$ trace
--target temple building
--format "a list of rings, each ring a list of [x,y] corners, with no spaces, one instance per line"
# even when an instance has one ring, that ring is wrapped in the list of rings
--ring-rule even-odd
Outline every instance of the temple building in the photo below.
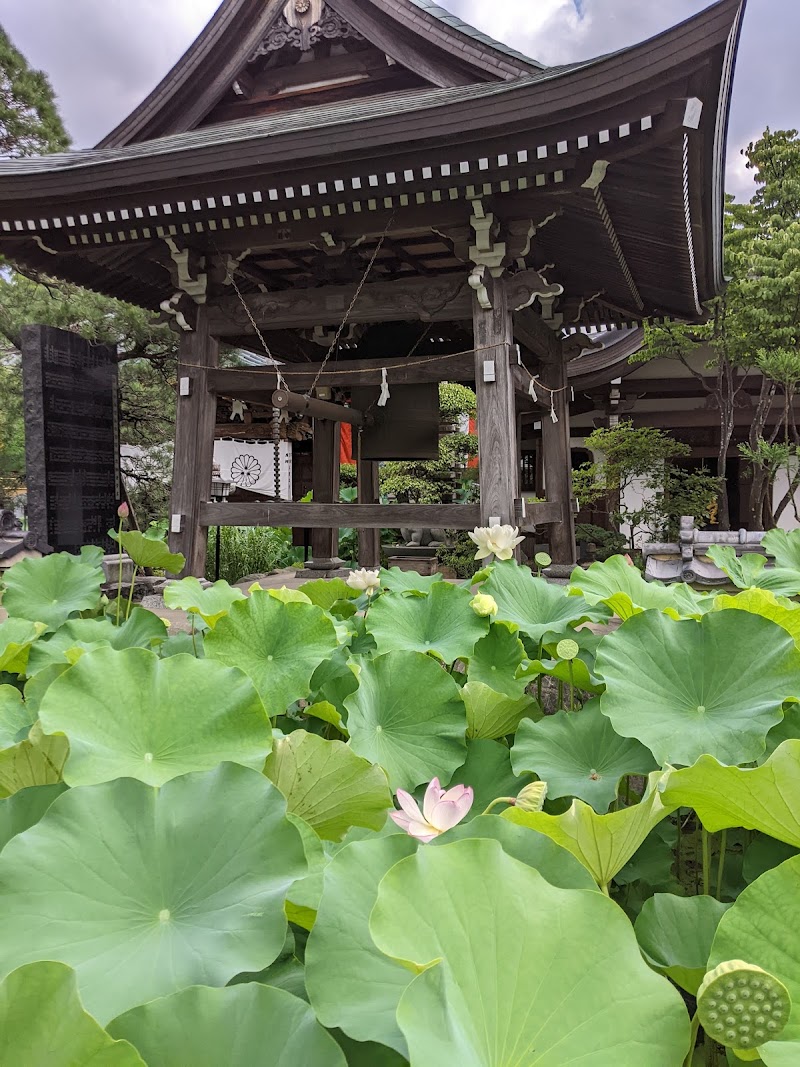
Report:
[[[313,560],[321,570],[334,565],[339,525],[359,528],[361,564],[378,563],[380,527],[467,529],[500,521],[538,532],[560,564],[573,562],[575,505],[571,491],[570,403],[620,377],[644,320],[698,321],[721,287],[724,160],[731,88],[745,0],[719,0],[698,15],[646,42],[593,60],[548,68],[477,31],[429,0],[225,0],[204,31],[147,99],[94,149],[0,163],[0,253],[29,271],[55,276],[164,314],[180,335],[171,544],[187,557],[187,573],[203,574],[208,528],[219,525],[312,526]],[[212,501],[213,449],[220,400],[233,426],[244,405],[271,410],[276,432],[288,413],[313,421],[313,504],[279,500],[220,503]],[[459,505],[379,504],[378,461],[435,455],[440,381],[474,383],[478,400],[480,503]],[[352,424],[359,485],[358,504],[338,503],[339,427]],[[236,345],[278,362],[232,370],[219,367],[220,343]],[[536,438],[542,492],[525,494],[523,441]]]

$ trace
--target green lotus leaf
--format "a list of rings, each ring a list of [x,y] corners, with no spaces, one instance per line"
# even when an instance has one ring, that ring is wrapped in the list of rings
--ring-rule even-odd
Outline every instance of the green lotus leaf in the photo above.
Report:
[[[218,581],[209,587],[204,587],[196,577],[189,576],[177,581],[170,582],[166,587],[163,596],[166,607],[186,611],[191,614],[199,615],[212,630],[220,619],[228,614],[231,604],[246,598],[240,589],[230,586],[226,581]]]
[[[711,612],[698,621],[676,621],[654,610],[635,617],[604,639],[598,651],[596,669],[607,685],[600,706],[619,735],[636,738],[649,748],[659,763],[692,765],[704,752],[732,765],[753,760],[764,751],[766,734],[782,717],[782,701],[800,692],[800,653],[788,633],[774,623],[749,613]]]
[[[470,786],[474,792],[473,805],[465,820],[472,820],[479,816],[489,805],[492,801],[500,797],[515,797],[530,780],[530,776],[517,777],[511,768],[510,751],[507,746],[496,741],[481,739],[475,739],[468,742],[465,762],[451,776],[448,788],[458,785]]]
[[[4,589],[2,603],[9,616],[42,623],[49,629],[55,630],[72,615],[82,611],[95,610],[99,607],[104,576],[102,568],[88,563],[81,557],[61,552],[37,559],[31,558],[20,561],[4,573]]]
[[[118,626],[108,617],[92,619],[70,619],[54,633],[32,647],[28,667],[28,675],[31,679],[53,664],[64,664],[70,662],[69,652],[76,647],[87,649],[103,645],[119,650],[130,648],[151,648],[167,639],[167,630],[162,619],[153,613],[137,606],[133,608],[129,618]]]
[[[737,588],[742,589],[757,587],[770,590],[781,595],[792,595],[795,588],[800,589],[800,575],[793,576],[775,568],[765,569],[768,557],[758,552],[746,552],[739,556],[733,546],[713,545],[707,549],[706,553],[719,569],[723,571]]]
[[[266,763],[264,772],[286,798],[288,810],[308,823],[322,839],[339,841],[351,826],[361,826],[375,830],[381,829],[393,804],[386,775],[383,769],[358,756],[343,742],[326,740],[303,730],[298,730],[277,742]]]
[[[388,870],[417,849],[417,842],[404,833],[388,837],[349,844],[335,856],[324,872],[324,888],[315,923],[306,947],[306,985],[310,1000],[319,1021],[328,1028],[337,1027],[357,1041],[376,1041],[407,1055],[406,1043],[396,1023],[396,1011],[400,996],[412,977],[405,968],[376,949],[369,932],[369,917],[377,897],[379,884]]]
[[[633,856],[614,877],[615,885],[629,885],[640,880],[651,888],[666,891],[683,892],[673,873],[674,854],[677,844],[677,822],[666,818],[650,832]]]
[[[477,641],[487,634],[489,622],[477,616],[470,606],[472,597],[469,590],[444,582],[432,584],[429,594],[424,596],[383,595],[371,606],[366,623],[367,630],[373,634],[379,654],[394,651],[435,653],[448,663],[471,657]]]
[[[166,639],[159,643],[156,650],[161,659],[166,659],[179,655],[190,655],[200,659],[205,659],[204,637],[203,633],[195,631],[193,634],[181,632],[169,634]]]
[[[784,715],[781,721],[772,728],[767,735],[765,751],[756,760],[757,765],[763,764],[784,741],[800,739],[800,704],[791,702],[784,705]]]
[[[326,610],[330,610],[339,601],[346,601],[358,599],[359,592],[347,585],[346,581],[340,578],[318,579],[307,582],[300,586],[300,590],[312,603]]]
[[[260,984],[247,984],[218,989],[195,986],[133,1009],[111,1022],[108,1030],[113,1036],[125,1039],[138,1049],[149,1067],[175,1067],[178,1063],[198,1067],[347,1067],[344,1055],[333,1037],[322,1028],[305,1002],[283,990]]]
[[[581,595],[589,604],[605,603],[610,598],[618,593],[626,594],[632,604],[642,610],[654,608],[660,611],[674,606],[673,589],[657,581],[649,582],[644,579],[638,568],[628,563],[623,555],[615,555],[604,561],[593,562],[587,569],[577,567],[570,577],[569,595]]]
[[[762,544],[766,552],[774,558],[777,567],[787,568],[797,571],[800,576],[800,538],[797,531],[788,531],[776,528],[765,533]]]
[[[17,618],[10,618],[0,624],[0,671],[9,673],[22,675],[26,674],[31,649],[39,636],[47,628],[41,623],[31,622],[25,619]]]
[[[310,685],[311,689],[311,700],[315,703],[326,702],[333,705],[346,725],[347,712],[344,701],[346,697],[355,692],[358,687],[358,661],[351,659],[349,648],[340,648],[319,665],[312,676]]]
[[[643,962],[629,922],[618,907],[598,893],[560,889],[549,884],[540,874],[504,853],[498,841],[467,840],[436,848],[423,848],[398,863],[383,877],[369,924],[374,942],[388,956],[407,961],[419,972],[401,996],[396,1018],[409,1046],[411,1064],[462,1064],[471,1067],[520,1067],[521,1063],[557,1067],[576,1062],[591,1067],[680,1067],[689,1047],[689,1019],[678,991]]]
[[[37,786],[20,790],[13,795],[0,800],[0,851],[14,837],[38,823],[53,802],[67,787],[63,782],[50,785]]]
[[[481,587],[481,592],[492,596],[498,604],[497,621],[509,622],[518,627],[534,641],[540,641],[546,633],[566,634],[574,624],[598,616],[581,596],[565,597],[562,589],[532,575],[529,569],[510,562],[494,564],[488,578]]]
[[[467,722],[467,737],[471,739],[477,738],[494,739],[514,733],[523,720],[541,717],[542,711],[535,699],[526,695],[516,699],[494,691],[486,685],[478,681],[470,681],[460,690],[466,708]]]
[[[326,852],[320,837],[305,820],[287,811],[287,818],[299,833],[302,841],[307,868],[307,872],[290,887],[285,904],[285,913],[290,922],[309,931],[313,928],[322,893],[324,871],[330,859]]]
[[[279,589],[270,589],[266,590],[267,594],[277,600],[284,604],[293,603],[312,604],[311,599],[298,589],[291,589],[284,586]]]
[[[661,786],[664,803],[673,807],[693,807],[706,830],[714,832],[734,826],[757,830],[800,849],[800,740],[789,740],[780,745],[761,767],[745,768],[723,765],[711,756],[702,756],[693,766],[669,772]]]
[[[70,663],[65,660],[63,663],[53,664],[43,669],[26,681],[24,688],[25,703],[30,710],[31,717],[38,718],[39,710],[46,691],[53,682],[70,668]]]
[[[440,572],[429,576],[423,576],[413,571],[404,571],[397,567],[380,570],[381,587],[392,592],[428,593],[434,585],[443,581],[443,576]]]
[[[70,739],[70,754],[63,772],[68,785],[92,785],[124,777],[135,778],[154,787],[187,772],[209,770],[225,760],[260,770],[271,747],[271,728],[262,704],[250,679],[240,671],[188,656],[178,656],[163,660],[146,649],[129,649],[118,652],[106,647],[83,655],[72,669],[52,683],[41,702],[40,717],[44,730],[49,734],[63,733]]]
[[[7,749],[0,751],[0,797],[7,797],[29,787],[50,785],[62,782],[62,773],[69,751],[69,743],[63,735],[50,736],[43,733],[39,724],[35,723],[31,728],[27,739]]]
[[[525,658],[525,649],[517,634],[507,624],[495,623],[490,626],[488,634],[476,643],[469,661],[469,681],[482,683],[497,692],[502,693],[513,699],[521,699],[528,683],[526,678],[517,678],[517,671]]]
[[[9,685],[0,685],[0,749],[6,749],[26,739],[31,727],[35,721],[35,716],[31,716],[30,710],[24,701],[22,695],[16,687]]]
[[[589,654],[583,653],[580,657],[569,661],[558,659],[535,659],[529,662],[527,666],[521,673],[521,677],[524,683],[528,684],[534,679],[541,675],[552,677],[567,685],[572,685],[576,688],[585,692],[596,694],[602,693],[605,688],[603,682],[591,671],[595,660]]]
[[[798,854],[798,848],[757,832],[746,847],[744,852],[742,872],[743,877],[748,884],[753,882],[763,874]]]
[[[642,952],[651,965],[692,995],[696,995],[706,973],[708,958],[719,921],[731,905],[722,903],[709,896],[682,897],[672,894],[659,893],[646,900],[635,923],[635,932]]]
[[[597,887],[591,875],[575,857],[545,835],[522,826],[516,825],[494,815],[480,815],[469,822],[463,822],[432,842],[432,847],[441,847],[455,841],[470,839],[486,839],[498,841],[506,854],[535,869],[552,885],[562,888],[597,891]]]
[[[560,815],[551,815],[544,812],[525,812],[515,807],[503,812],[502,817],[545,834],[574,855],[585,865],[601,888],[606,888],[617,872],[621,870],[642,844],[652,829],[678,805],[668,806],[658,788],[663,773],[659,771],[649,775],[648,788],[641,802],[607,814],[597,814],[591,806],[575,799],[569,810]]]
[[[252,679],[271,717],[282,713],[296,700],[308,697],[311,691],[311,680],[316,668],[339,647],[333,621],[318,606],[302,603],[283,603],[265,591],[255,590],[246,601],[235,602],[228,613],[205,638],[206,656],[228,666],[242,668]]]
[[[130,558],[138,568],[162,570],[172,574],[179,574],[184,568],[186,561],[184,556],[179,553],[171,553],[166,543],[162,540],[148,537],[136,530],[119,532],[114,530],[109,530],[109,536],[120,544],[123,550]]]
[[[74,971],[61,962],[38,962],[18,968],[0,984],[0,1063],[5,1067],[146,1067],[137,1051],[126,1040],[114,1040],[84,1009],[80,1000]]]
[[[408,1067],[407,1059],[394,1050],[382,1045],[372,1042],[355,1042],[345,1034],[340,1031],[335,1033],[336,1039],[345,1055],[348,1067]]]
[[[800,922],[800,856],[788,860],[766,873],[745,889],[720,921],[708,961],[709,971],[725,961],[742,960],[766,971],[786,987],[792,1002],[788,1024],[776,1040],[769,1040],[759,1045],[759,1054],[767,1067],[795,1067],[800,1061],[800,944],[796,935]],[[757,1015],[751,1012],[755,1025],[761,1015],[769,1022],[771,1013],[762,1012]]]
[[[345,737],[350,737],[340,713],[334,705],[326,701],[322,701],[317,703],[306,706],[303,710],[304,715],[308,717],[315,718],[332,725]]]
[[[715,610],[732,609],[746,611],[762,616],[778,624],[790,633],[796,645],[800,648],[800,606],[785,597],[778,597],[770,591],[760,588],[749,588],[743,590],[734,596],[720,595],[715,598]]]
[[[532,772],[548,784],[548,798],[553,799],[569,796],[583,800],[601,813],[605,813],[616,798],[620,780],[627,774],[647,774],[658,768],[651,752],[636,740],[617,735],[608,719],[600,713],[599,700],[592,700],[579,712],[560,711],[537,722],[521,721],[511,754],[512,766],[517,774]]]
[[[194,984],[225,985],[236,973],[263,969],[279,954],[286,935],[284,900],[288,888],[305,870],[301,838],[285,817],[285,800],[260,773],[232,764],[223,764],[211,772],[181,776],[157,790],[131,779],[66,791],[36,825],[11,840],[0,855],[0,936],[2,973],[36,960],[58,958],[76,969],[81,995],[89,1011],[103,1023],[144,1002]]]
[[[355,753],[386,769],[392,791],[400,788],[411,790],[437,776],[444,781],[463,763],[466,747],[466,712],[459,688],[447,671],[434,658],[415,652],[392,652],[362,663],[358,689],[344,700],[351,747]]]

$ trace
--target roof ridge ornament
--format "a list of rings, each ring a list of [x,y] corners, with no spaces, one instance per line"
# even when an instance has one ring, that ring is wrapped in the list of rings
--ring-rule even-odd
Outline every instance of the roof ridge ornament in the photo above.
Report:
[[[288,47],[297,48],[305,53],[323,40],[350,39],[361,41],[365,39],[361,33],[322,0],[287,0],[281,13],[257,48],[249,58],[248,63]]]

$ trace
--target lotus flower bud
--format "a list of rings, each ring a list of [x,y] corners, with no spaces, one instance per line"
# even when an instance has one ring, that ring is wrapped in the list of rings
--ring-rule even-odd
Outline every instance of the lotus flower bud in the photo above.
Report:
[[[130,511],[128,504],[126,502],[122,502],[119,506],[117,510],[117,514],[119,518],[123,519],[127,519],[129,517]]]
[[[518,795],[514,806],[526,812],[532,813],[536,813],[542,810],[547,794],[547,782],[539,781],[525,786]]]
[[[488,617],[497,615],[499,609],[497,604],[493,597],[487,594],[477,594],[470,603],[473,610],[479,617]]]

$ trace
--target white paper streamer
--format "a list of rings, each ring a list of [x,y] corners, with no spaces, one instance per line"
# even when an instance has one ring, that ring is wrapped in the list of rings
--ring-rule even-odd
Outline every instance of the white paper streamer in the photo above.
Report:
[[[391,395],[389,388],[387,370],[386,368],[382,368],[381,375],[382,376],[380,396],[376,404],[380,407],[385,407]]]
[[[553,394],[551,394],[551,406],[550,417],[553,424],[559,423],[559,420],[555,410],[554,403]]]
[[[534,379],[531,379],[528,392],[529,392],[529,395],[534,402],[538,402],[538,396],[536,392],[534,383]]]

